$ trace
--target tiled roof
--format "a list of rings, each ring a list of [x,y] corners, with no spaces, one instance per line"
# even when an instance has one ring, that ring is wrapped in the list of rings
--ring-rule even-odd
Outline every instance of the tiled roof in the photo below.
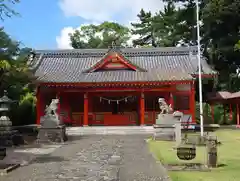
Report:
[[[231,93],[227,91],[217,91],[219,92],[214,92],[208,93],[207,98],[209,101],[227,100],[228,99],[232,96],[232,93]]]
[[[197,74],[197,51],[196,47],[167,47],[165,48],[125,48],[118,50],[127,60],[138,67],[139,67],[139,71],[133,71],[121,70],[84,73],[88,70],[103,58],[110,51],[107,49],[88,49],[72,50],[36,51],[35,56],[30,62],[30,66],[40,81],[47,82],[113,82],[122,81],[126,82],[151,81],[165,81],[188,80],[194,79],[190,74]],[[202,56],[202,70],[204,74],[215,74],[216,72],[207,64],[206,60]]]
[[[232,93],[227,91],[218,91],[220,92],[216,92],[208,93],[207,97],[208,101],[216,102],[223,101],[231,101],[233,99],[240,99],[240,91]]]

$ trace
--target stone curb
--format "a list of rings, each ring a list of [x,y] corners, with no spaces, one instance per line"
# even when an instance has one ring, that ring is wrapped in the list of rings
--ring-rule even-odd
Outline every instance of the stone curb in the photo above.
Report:
[[[163,181],[172,181],[172,180],[167,173],[167,170],[163,165],[153,153],[149,151],[151,155],[154,159],[160,169],[162,169],[165,175],[163,179]],[[147,144],[148,144],[149,139],[144,139],[146,145]]]

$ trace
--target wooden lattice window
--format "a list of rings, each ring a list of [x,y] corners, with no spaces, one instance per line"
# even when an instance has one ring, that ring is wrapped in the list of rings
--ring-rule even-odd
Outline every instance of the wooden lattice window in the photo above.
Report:
[[[190,108],[189,101],[190,97],[187,95],[175,95],[174,98],[174,110],[189,110]]]

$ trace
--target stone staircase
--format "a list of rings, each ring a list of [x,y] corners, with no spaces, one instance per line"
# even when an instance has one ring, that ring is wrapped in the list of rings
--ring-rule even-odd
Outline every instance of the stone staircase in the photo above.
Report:
[[[103,126],[89,127],[91,126],[87,127],[69,127],[66,129],[67,135],[71,136],[86,135],[143,135],[141,134],[151,135],[154,133],[154,129],[153,126],[108,126],[110,127]]]

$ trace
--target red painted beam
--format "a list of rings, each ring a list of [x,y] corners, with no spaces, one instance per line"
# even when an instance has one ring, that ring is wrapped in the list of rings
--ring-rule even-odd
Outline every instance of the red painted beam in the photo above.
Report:
[[[114,86],[112,87],[121,86],[152,86],[165,85],[169,85],[186,84],[191,84],[192,82],[192,80],[177,80],[175,81],[165,81],[161,82],[157,81],[151,82],[112,82],[106,83],[108,82],[90,83],[63,83],[51,82],[53,83],[47,82],[43,82],[39,83],[39,85],[44,86],[57,86],[62,87],[66,86],[73,87],[94,87],[98,86],[98,87],[102,86],[106,87],[107,86]]]
[[[174,92],[177,90],[173,89],[156,88],[154,89],[145,89],[137,88],[139,89],[133,88],[97,88],[95,89],[88,89],[84,90],[80,89],[70,90],[65,89],[64,91],[64,89],[61,91],[66,92],[93,92],[91,93],[98,92],[138,92],[143,90],[145,92]],[[58,88],[57,90],[59,90]],[[181,95],[181,92],[180,93]]]

